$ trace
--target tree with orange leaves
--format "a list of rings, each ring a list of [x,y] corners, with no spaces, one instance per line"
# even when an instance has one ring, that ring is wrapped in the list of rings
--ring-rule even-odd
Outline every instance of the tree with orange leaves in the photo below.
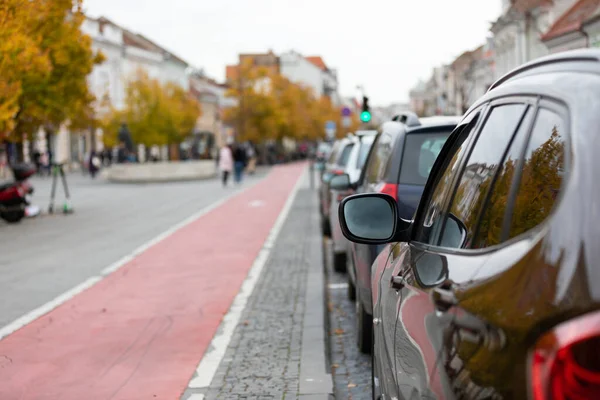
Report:
[[[91,38],[81,32],[80,27],[84,19],[82,11],[82,0],[65,0],[39,1],[3,0],[0,4],[0,138],[20,139],[23,134],[30,134],[42,125],[54,129],[69,119],[72,124],[87,126],[94,115],[90,107],[94,99],[88,88],[86,79],[95,64],[103,61],[103,55],[92,53]]]

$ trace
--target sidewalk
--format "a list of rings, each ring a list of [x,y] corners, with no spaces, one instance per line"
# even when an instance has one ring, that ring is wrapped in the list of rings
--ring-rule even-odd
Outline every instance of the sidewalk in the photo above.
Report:
[[[329,366],[326,359],[325,331],[325,309],[322,240],[319,225],[317,192],[309,187],[308,174],[305,174],[289,213],[275,242],[254,290],[241,314],[240,322],[235,329],[222,359],[211,382],[202,382],[202,377],[195,373],[182,400],[245,399],[298,399],[327,400],[334,391]],[[201,364],[198,372],[204,371]]]

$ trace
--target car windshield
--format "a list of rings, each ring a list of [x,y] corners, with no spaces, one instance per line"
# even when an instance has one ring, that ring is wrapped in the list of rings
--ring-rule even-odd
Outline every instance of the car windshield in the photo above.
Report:
[[[375,136],[367,136],[363,138],[362,137],[357,163],[357,167],[358,169],[362,169],[365,163],[368,156],[370,150],[374,141]]]
[[[402,159],[399,182],[400,184],[425,185],[430,172],[436,159],[444,144],[452,130],[447,131],[431,133],[416,133],[408,134],[405,140],[405,144]]]

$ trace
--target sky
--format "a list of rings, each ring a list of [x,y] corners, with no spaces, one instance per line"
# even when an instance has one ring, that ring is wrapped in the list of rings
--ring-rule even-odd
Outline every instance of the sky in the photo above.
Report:
[[[306,56],[320,55],[328,66],[337,70],[341,96],[357,96],[357,85],[362,85],[373,106],[407,101],[409,91],[420,79],[428,79],[434,66],[450,62],[464,51],[474,49],[485,41],[490,25],[500,14],[501,0],[295,0],[84,0],[84,9],[92,17],[105,16],[123,27],[146,36],[219,81],[225,80],[225,65],[236,64],[238,53],[267,52],[270,48],[277,54],[294,50]]]

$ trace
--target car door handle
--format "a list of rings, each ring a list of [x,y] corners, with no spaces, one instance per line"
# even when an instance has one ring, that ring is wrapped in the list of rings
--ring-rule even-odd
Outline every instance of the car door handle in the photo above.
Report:
[[[440,288],[435,288],[432,292],[432,300],[438,310],[444,312],[446,311],[458,303],[453,291],[451,290]]]
[[[397,276],[393,276],[391,280],[391,287],[398,290],[404,288],[406,284],[406,280],[404,277],[404,276],[399,275]]]

